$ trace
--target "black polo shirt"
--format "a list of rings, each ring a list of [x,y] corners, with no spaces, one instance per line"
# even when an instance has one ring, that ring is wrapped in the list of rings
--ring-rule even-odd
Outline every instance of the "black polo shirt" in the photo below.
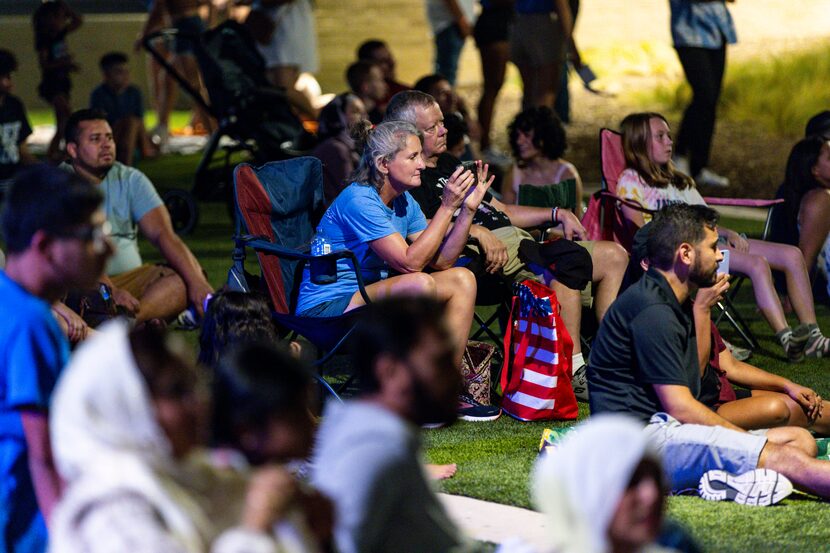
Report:
[[[700,390],[700,372],[698,364],[696,339],[690,301],[680,304],[666,279],[656,269],[650,269],[643,278],[620,295],[608,311],[600,327],[592,349],[587,373],[591,413],[612,412],[628,413],[646,422],[652,414],[663,410],[654,390],[653,384],[681,385],[688,387],[694,397],[698,397]]]

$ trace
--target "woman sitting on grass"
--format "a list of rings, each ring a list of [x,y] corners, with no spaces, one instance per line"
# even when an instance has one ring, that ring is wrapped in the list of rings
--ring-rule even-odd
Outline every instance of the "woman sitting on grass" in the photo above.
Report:
[[[582,192],[583,187],[581,178],[575,166],[561,157],[567,148],[566,132],[561,122],[551,109],[545,106],[528,108],[517,115],[509,127],[509,140],[516,163],[510,173],[511,185],[503,187],[503,202],[510,204],[518,203],[519,186],[526,184],[541,186],[556,184],[572,178],[576,181],[576,208],[574,212],[580,219],[583,212]]]
[[[745,238],[729,228],[718,227],[724,247],[730,250],[730,272],[745,274],[750,278],[758,307],[772,329],[790,361],[800,361],[804,356],[816,358],[830,355],[830,340],[823,335],[818,327],[804,258],[799,250],[792,246]],[[627,167],[618,178],[617,192],[620,196],[636,201],[649,210],[655,211],[674,203],[706,204],[690,177],[676,170],[671,160],[673,143],[666,118],[656,113],[635,113],[624,118],[621,124],[623,148]],[[785,273],[790,300],[800,323],[795,330],[789,327],[779,298],[773,286],[771,268]],[[639,228],[652,217],[632,208],[623,207],[624,216]]]
[[[830,144],[824,138],[813,136],[799,141],[791,151],[786,168],[785,179],[776,196],[787,201],[781,208],[776,208],[773,220],[771,239],[775,241],[798,246],[804,257],[809,274],[813,274],[813,270],[817,268],[828,282],[830,271]],[[830,295],[830,283],[827,288]]]

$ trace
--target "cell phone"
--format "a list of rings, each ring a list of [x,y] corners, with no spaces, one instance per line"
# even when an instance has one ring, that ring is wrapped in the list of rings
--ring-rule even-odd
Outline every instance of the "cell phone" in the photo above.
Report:
[[[729,270],[730,250],[720,250],[724,258],[718,263],[718,273],[729,274]]]
[[[475,161],[461,161],[461,166],[466,170],[470,170],[474,177],[474,185],[478,185],[478,170]]]
[[[595,81],[597,77],[589,65],[584,64],[576,70],[578,75],[582,81],[584,86],[589,89],[591,88],[591,84]]]

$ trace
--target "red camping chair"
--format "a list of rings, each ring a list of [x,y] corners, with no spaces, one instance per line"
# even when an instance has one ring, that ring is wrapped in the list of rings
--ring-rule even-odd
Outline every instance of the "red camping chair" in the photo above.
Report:
[[[626,167],[623,151],[621,136],[618,132],[603,127],[600,131],[601,189],[592,196],[583,223],[591,240],[614,240],[630,251],[634,234],[639,229],[626,220],[622,211],[623,205],[636,209],[645,213],[652,213],[635,202],[616,196],[618,178]],[[715,320],[716,325],[725,317],[751,349],[758,348],[758,342],[748,325],[735,307],[732,301],[746,277],[740,274],[722,301],[718,302],[719,313]],[[766,200],[735,198],[704,197],[705,202],[711,206],[729,206],[768,209],[762,240],[767,238],[771,223],[772,207],[785,201],[780,199]]]
[[[311,259],[325,259],[333,263],[342,258],[349,259],[355,270],[359,291],[367,303],[371,302],[365,290],[358,260],[349,249],[318,257],[309,255],[309,245],[314,233],[313,218],[322,211],[323,203],[322,165],[319,159],[312,157],[301,157],[289,160],[270,162],[258,167],[245,163],[239,164],[234,171],[234,197],[236,208],[235,248],[233,254],[233,263],[228,275],[228,288],[240,291],[256,290],[255,277],[245,271],[244,265],[248,247],[256,252],[261,272],[261,288],[270,298],[276,323],[285,332],[303,336],[322,351],[328,352],[315,363],[320,367],[342,348],[354,328],[355,318],[362,309],[357,309],[336,317],[304,317],[295,315],[294,310],[303,268]],[[320,383],[337,398],[338,396],[325,380],[319,377]],[[338,391],[342,391],[351,383],[351,378],[339,386]]]

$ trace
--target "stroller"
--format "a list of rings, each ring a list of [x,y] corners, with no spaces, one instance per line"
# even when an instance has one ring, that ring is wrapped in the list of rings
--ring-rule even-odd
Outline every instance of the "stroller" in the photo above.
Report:
[[[236,21],[227,21],[201,35],[181,33],[174,29],[164,29],[148,35],[143,41],[144,48],[176,81],[187,94],[218,122],[218,128],[210,137],[195,172],[192,192],[176,189],[168,191],[164,196],[174,227],[179,234],[188,234],[198,222],[198,207],[195,200],[224,200],[233,214],[232,185],[232,156],[243,151],[254,164],[296,157],[303,150],[313,146],[313,139],[304,129],[301,121],[291,110],[284,92],[270,85],[265,76],[265,64],[247,30]],[[191,40],[209,99],[205,100],[162,54],[157,45],[159,38]],[[230,145],[222,146],[225,155],[219,164],[214,162],[221,140],[226,137],[231,140]]]

